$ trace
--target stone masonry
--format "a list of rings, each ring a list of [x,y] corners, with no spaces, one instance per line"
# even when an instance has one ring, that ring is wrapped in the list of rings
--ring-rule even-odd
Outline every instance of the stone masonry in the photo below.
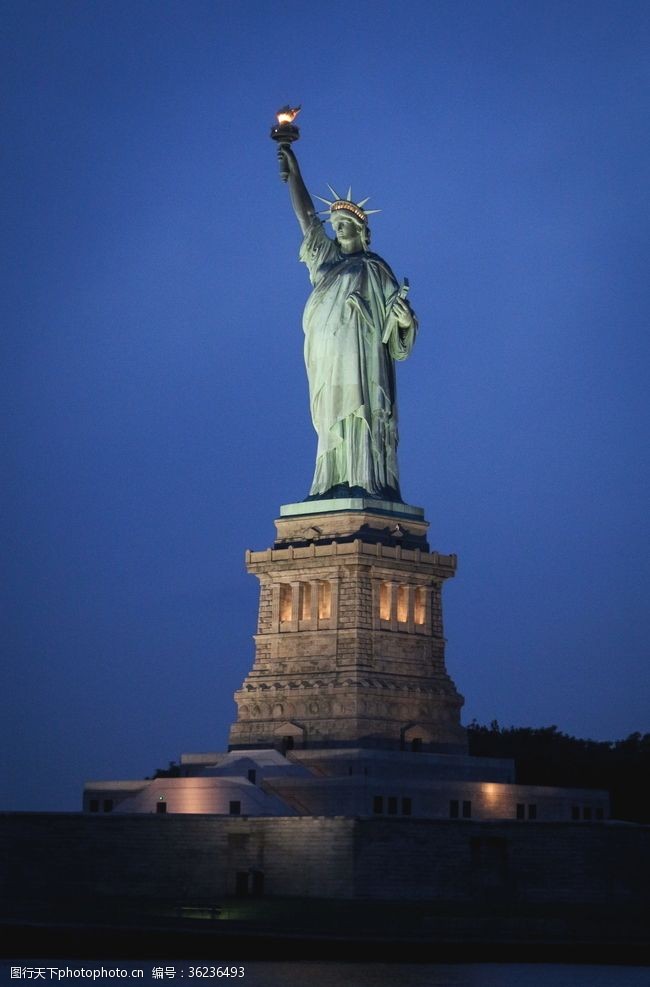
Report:
[[[502,895],[514,903],[603,903],[615,908],[634,902],[642,921],[648,913],[650,878],[650,827],[618,824],[485,822],[411,819],[286,817],[282,819],[148,814],[96,816],[60,813],[0,813],[0,878],[4,892],[0,907],[0,916],[37,915],[60,922],[63,904],[74,901],[83,907],[84,922],[102,902],[115,901],[121,914],[143,902],[183,904],[217,901],[238,894],[237,874],[263,874],[265,895],[342,899],[346,898],[486,902],[490,911]]]
[[[430,552],[425,537],[427,523],[420,518],[367,509],[360,511],[340,511],[277,520],[278,539],[272,549],[246,553],[247,569],[260,580],[260,601],[254,665],[235,698],[239,714],[230,734],[230,749],[279,748],[367,747],[463,753],[466,749],[465,733],[459,722],[463,700],[445,669],[441,592],[444,580],[455,575],[456,556]]]

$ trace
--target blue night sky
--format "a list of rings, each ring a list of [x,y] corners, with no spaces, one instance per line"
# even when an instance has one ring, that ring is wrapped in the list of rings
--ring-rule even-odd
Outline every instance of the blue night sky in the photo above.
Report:
[[[444,595],[449,670],[466,699],[464,721],[549,726],[583,737],[614,740],[649,728],[650,557],[648,553],[649,408],[648,138],[650,5],[626,0],[273,2],[6,0],[2,4],[4,235],[2,244],[4,557],[3,808],[78,809],[84,780],[143,777],[186,751],[223,750],[234,711],[232,696],[252,663],[258,584],[244,572],[244,550],[269,547],[279,506],[305,497],[316,452],[302,358],[301,312],[310,289],[306,269],[296,260],[300,238],[268,133],[278,106],[301,102],[299,157],[310,191],[327,196],[327,182],[383,211],[372,219],[373,246],[410,285],[422,329],[411,359],[398,367],[401,426],[400,463],[404,498],[426,509],[432,549],[459,555],[458,573]]]

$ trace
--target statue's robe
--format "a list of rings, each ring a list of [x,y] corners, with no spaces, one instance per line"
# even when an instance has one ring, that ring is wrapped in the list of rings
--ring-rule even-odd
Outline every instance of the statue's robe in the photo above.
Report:
[[[307,302],[303,318],[305,341],[304,352],[309,384],[311,415],[318,438],[316,467],[310,495],[318,496],[341,484],[361,488],[373,497],[401,501],[396,453],[398,440],[394,360],[404,360],[409,354],[415,340],[417,323],[405,330],[399,328],[391,309],[399,290],[398,282],[387,264],[372,251],[344,254],[337,243],[325,234],[322,223],[315,219],[305,236],[299,257],[307,266],[314,289]]]

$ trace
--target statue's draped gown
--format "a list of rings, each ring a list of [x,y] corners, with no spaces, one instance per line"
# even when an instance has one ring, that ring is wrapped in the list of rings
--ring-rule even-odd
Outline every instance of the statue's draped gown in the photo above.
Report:
[[[318,496],[341,484],[361,488],[373,497],[401,501],[396,451],[398,439],[394,360],[403,360],[410,354],[415,338],[417,325],[401,330],[390,310],[400,287],[387,264],[377,255],[368,251],[349,254],[342,253],[337,242],[327,236],[320,221],[315,218],[303,241],[299,257],[307,266],[314,289],[307,302],[303,318],[305,341],[304,352],[309,384],[311,413],[318,440],[316,467],[310,495]]]

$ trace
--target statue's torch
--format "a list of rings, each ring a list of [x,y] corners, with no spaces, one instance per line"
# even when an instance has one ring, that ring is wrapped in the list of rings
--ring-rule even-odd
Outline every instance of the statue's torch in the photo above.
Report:
[[[277,142],[280,147],[288,149],[293,142],[299,139],[300,134],[299,129],[293,122],[301,107],[292,108],[288,105],[277,112],[277,124],[273,126],[270,133],[271,139]],[[280,171],[282,180],[286,182],[289,176],[288,169],[283,164]]]

